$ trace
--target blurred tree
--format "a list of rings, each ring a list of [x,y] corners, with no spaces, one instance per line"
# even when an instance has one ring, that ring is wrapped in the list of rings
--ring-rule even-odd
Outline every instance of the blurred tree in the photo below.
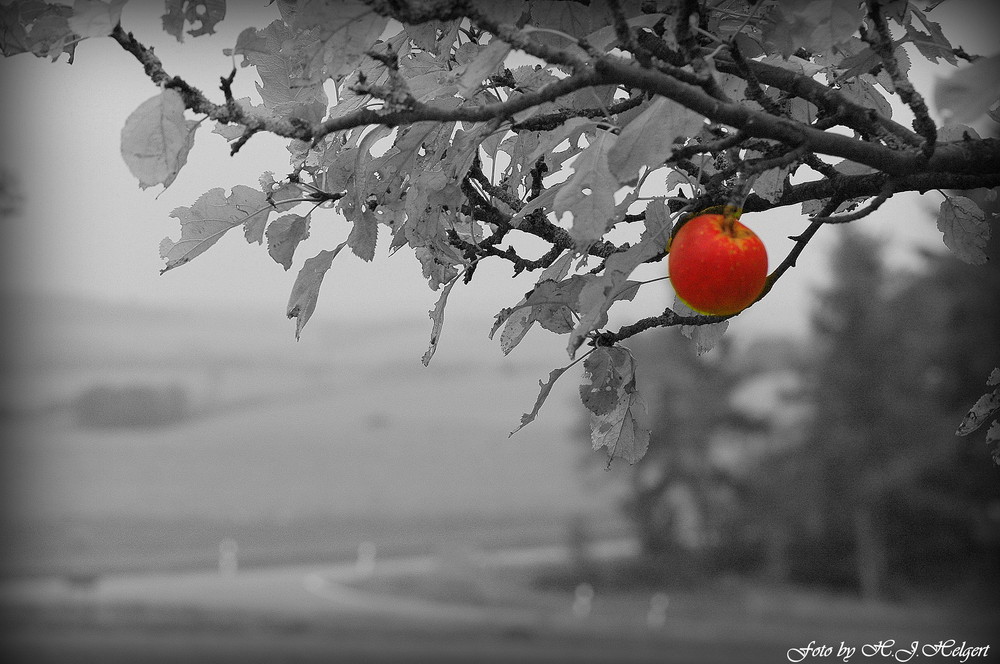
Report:
[[[972,273],[950,257],[934,256],[926,273],[913,277],[886,274],[876,241],[852,231],[844,234],[832,266],[837,280],[821,298],[815,321],[819,352],[815,368],[814,417],[800,459],[798,506],[805,534],[793,567],[815,579],[856,583],[864,597],[876,597],[905,585],[945,580],[985,553],[996,527],[988,515],[999,496],[995,470],[984,463],[985,452],[954,442],[953,429],[970,397],[996,359],[995,342],[1000,336],[1000,305],[996,267]],[[817,564],[827,569],[804,569]]]
[[[633,345],[636,354],[653,379],[646,389],[652,398],[650,421],[652,431],[649,452],[630,470],[630,495],[625,509],[637,526],[644,550],[653,554],[678,553],[700,545],[709,515],[713,483],[720,480],[710,461],[710,445],[713,435],[729,413],[728,398],[732,383],[722,358],[711,361],[697,355],[692,345],[674,333],[662,333]]]
[[[23,198],[17,178],[13,172],[6,168],[0,166],[0,219],[18,213],[23,205]]]
[[[775,399],[785,400],[774,380],[799,361],[798,345],[786,340],[758,344],[737,356],[726,342],[704,356],[674,330],[650,334],[629,344],[645,371],[640,377],[640,390],[651,395],[650,410],[651,439],[648,454],[628,470],[629,488],[623,509],[634,524],[645,554],[663,570],[663,581],[679,581],[701,578],[721,570],[748,571],[759,563],[758,549],[764,513],[744,511],[758,489],[747,475],[748,461],[765,453],[773,446],[786,444],[768,413],[749,409],[739,402],[741,392],[773,389]]]

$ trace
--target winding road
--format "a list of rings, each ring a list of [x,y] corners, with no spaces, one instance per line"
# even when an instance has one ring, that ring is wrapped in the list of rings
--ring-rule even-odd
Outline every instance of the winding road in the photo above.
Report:
[[[357,563],[233,570],[232,561],[215,571],[109,576],[94,580],[40,579],[9,581],[0,588],[4,618],[2,636],[8,662],[144,662],[335,662],[686,662],[775,661],[781,651],[775,643],[726,642],[725,635],[706,634],[694,624],[670,624],[655,632],[642,625],[603,623],[574,614],[568,601],[564,611],[445,603],[362,591],[351,584],[368,576],[425,575],[450,563],[437,555],[420,555],[373,561],[360,556]],[[565,560],[570,553],[562,546],[543,546],[464,555],[467,561],[485,567],[532,565]],[[597,557],[623,556],[635,550],[634,541],[618,540],[594,544],[590,552]]]

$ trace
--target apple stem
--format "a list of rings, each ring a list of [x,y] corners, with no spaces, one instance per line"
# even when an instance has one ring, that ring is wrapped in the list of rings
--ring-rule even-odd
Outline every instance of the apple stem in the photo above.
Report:
[[[722,228],[726,234],[732,237],[736,236],[735,227],[737,221],[741,215],[742,209],[736,206],[727,204],[723,209],[723,215]]]

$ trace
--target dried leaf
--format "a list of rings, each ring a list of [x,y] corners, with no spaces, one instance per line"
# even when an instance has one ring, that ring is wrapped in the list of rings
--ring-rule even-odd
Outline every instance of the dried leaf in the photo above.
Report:
[[[628,391],[612,410],[602,415],[591,414],[590,421],[592,446],[595,451],[603,447],[608,450],[608,465],[618,457],[630,464],[638,462],[645,454],[648,448],[650,432],[639,422],[646,417],[646,406],[640,395],[634,391]]]
[[[549,394],[555,382],[572,364],[568,366],[552,370],[549,375],[548,381],[539,381],[540,390],[533,408],[530,413],[523,414],[519,426],[508,435],[512,436],[534,420]]]
[[[445,308],[449,294],[454,286],[459,280],[462,275],[457,275],[446,284],[433,309],[428,313],[432,321],[432,329],[430,343],[428,349],[422,357],[423,366],[427,366],[435,353],[440,339],[444,321]]]
[[[598,347],[586,359],[584,363],[585,376],[584,381],[579,388],[582,402],[594,415],[603,415],[612,411],[627,392],[635,390],[635,361],[628,349],[621,346]]]

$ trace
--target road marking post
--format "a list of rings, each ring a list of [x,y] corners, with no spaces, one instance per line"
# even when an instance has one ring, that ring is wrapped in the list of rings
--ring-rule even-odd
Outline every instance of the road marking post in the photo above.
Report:
[[[355,566],[355,573],[360,577],[369,577],[375,572],[376,554],[376,545],[370,541],[363,541],[358,544]]]
[[[653,594],[650,600],[650,605],[647,614],[647,626],[650,628],[661,628],[666,624],[667,616],[667,609],[669,605],[669,596],[661,591]]]
[[[592,607],[592,602],[595,592],[592,586],[588,583],[583,582],[576,586],[574,593],[574,597],[571,609],[574,616],[578,619],[585,619],[590,615]]]
[[[218,552],[218,567],[220,575],[226,577],[235,576],[238,570],[238,555],[239,549],[238,544],[233,538],[225,538],[219,543]]]

